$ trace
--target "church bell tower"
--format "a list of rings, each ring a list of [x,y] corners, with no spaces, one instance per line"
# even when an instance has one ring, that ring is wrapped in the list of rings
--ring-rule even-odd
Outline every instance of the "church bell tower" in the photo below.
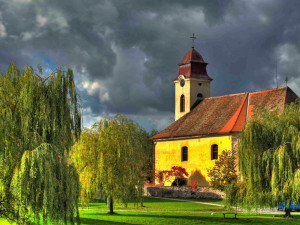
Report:
[[[177,120],[187,113],[189,112],[205,98],[210,96],[210,84],[213,79],[208,76],[206,69],[207,63],[203,59],[201,55],[192,47],[192,49],[186,53],[181,62],[178,64],[179,68],[179,72],[174,80],[175,86],[175,120]]]

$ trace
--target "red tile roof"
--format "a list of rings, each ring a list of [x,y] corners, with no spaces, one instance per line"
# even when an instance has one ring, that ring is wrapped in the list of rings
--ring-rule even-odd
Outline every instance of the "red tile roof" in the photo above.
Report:
[[[202,102],[191,111],[151,138],[154,140],[159,139],[180,138],[196,136],[205,136],[237,132],[241,132],[245,126],[246,119],[249,120],[254,113],[256,109],[260,108],[268,110],[277,110],[282,111],[285,104],[295,101],[298,97],[289,87],[283,87],[258,92],[234,94],[216,97],[205,98]]]
[[[186,53],[182,60],[179,64],[180,65],[186,64],[192,62],[198,62],[205,63],[205,62],[199,52],[197,52],[193,47],[191,50]]]
[[[193,47],[191,50],[187,52],[180,63],[178,64],[180,68],[178,73],[175,79],[173,80],[177,80],[180,75],[184,75],[185,78],[194,78],[211,81],[213,79],[208,76],[206,69],[207,64],[203,59],[199,52],[197,52]]]

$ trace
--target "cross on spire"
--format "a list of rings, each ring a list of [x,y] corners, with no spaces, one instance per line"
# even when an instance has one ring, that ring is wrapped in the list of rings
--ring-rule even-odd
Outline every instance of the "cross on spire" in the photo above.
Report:
[[[285,79],[286,85],[287,87],[288,80],[289,82],[287,75]]]
[[[192,38],[192,48],[194,48],[194,41],[196,38],[196,37],[193,32],[193,36],[189,38]]]

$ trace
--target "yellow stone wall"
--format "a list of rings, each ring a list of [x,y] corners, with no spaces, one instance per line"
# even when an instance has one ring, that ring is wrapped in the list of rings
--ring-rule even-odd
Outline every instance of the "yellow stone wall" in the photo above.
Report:
[[[175,85],[175,120],[179,119],[181,117],[190,111],[191,106],[196,102],[198,93],[202,94],[204,98],[209,97],[210,97],[210,81],[204,81],[197,79],[185,79],[185,84],[182,88],[178,80],[174,81]],[[180,112],[180,98],[182,94],[185,96],[185,112]],[[197,85],[201,82],[201,86]]]
[[[161,141],[155,142],[155,172],[166,170],[170,170],[172,166],[180,166],[186,169],[189,174],[188,184],[190,184],[192,180],[197,180],[197,186],[209,186],[209,179],[207,175],[207,169],[214,166],[216,160],[211,160],[211,145],[216,144],[218,145],[218,155],[224,150],[232,150],[232,136],[216,136],[214,137],[208,137],[191,139],[179,140]],[[181,161],[181,147],[188,146],[188,161]],[[165,182],[164,186],[171,186],[171,181]],[[159,181],[157,179],[156,183]]]

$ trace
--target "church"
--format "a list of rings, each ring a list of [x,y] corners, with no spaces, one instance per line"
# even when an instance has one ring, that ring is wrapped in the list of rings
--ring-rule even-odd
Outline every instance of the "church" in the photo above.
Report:
[[[282,87],[256,92],[249,92],[212,97],[210,95],[210,85],[213,80],[208,74],[206,69],[207,65],[202,56],[193,48],[185,54],[179,65],[179,71],[174,80],[175,88],[175,121],[162,131],[151,138],[154,144],[154,170],[156,174],[159,171],[170,170],[172,166],[180,166],[186,169],[189,175],[187,184],[191,184],[191,181],[196,180],[198,186],[209,186],[209,179],[207,175],[207,169],[214,166],[216,160],[223,150],[237,152],[238,135],[245,127],[247,123],[255,113],[256,109],[261,108],[267,110],[277,110],[282,111],[285,105],[294,101],[299,97],[288,87]],[[171,185],[172,181],[165,182],[166,187]],[[154,182],[158,183],[159,179]]]

